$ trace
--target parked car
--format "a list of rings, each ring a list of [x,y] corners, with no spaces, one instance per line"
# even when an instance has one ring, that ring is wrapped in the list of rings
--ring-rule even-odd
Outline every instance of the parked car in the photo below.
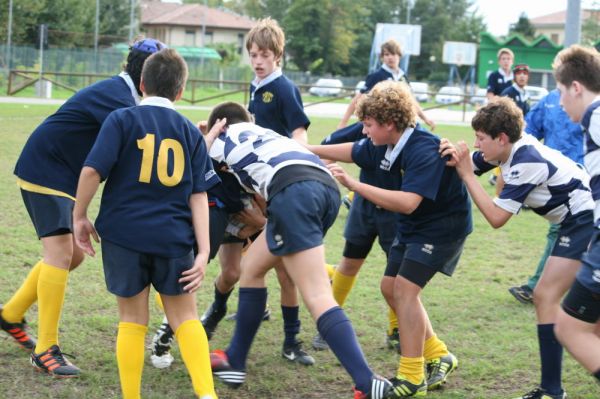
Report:
[[[487,89],[485,88],[478,88],[470,99],[469,102],[474,105],[483,105],[487,104],[487,99],[486,95],[487,93]]]
[[[410,86],[414,96],[419,102],[425,102],[429,101],[429,87],[427,83],[421,82],[410,82]]]
[[[542,87],[532,86],[525,86],[525,90],[526,92],[529,96],[531,103],[535,103],[542,99],[542,98],[548,94],[548,90]]]
[[[366,88],[365,87],[366,82],[364,81],[360,81],[356,84],[354,92],[355,94],[355,95],[360,93],[362,89]]]
[[[435,97],[435,102],[440,104],[444,104],[457,103],[462,101],[463,97],[463,92],[460,87],[450,86],[443,86],[438,92]]]
[[[334,96],[338,95],[342,92],[343,82],[338,79],[333,79],[321,78],[309,89],[309,93],[316,96]]]

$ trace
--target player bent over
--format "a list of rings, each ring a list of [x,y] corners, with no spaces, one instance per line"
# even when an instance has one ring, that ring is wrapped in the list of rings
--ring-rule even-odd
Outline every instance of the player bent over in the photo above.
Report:
[[[351,323],[334,300],[325,267],[323,236],[336,219],[340,203],[339,192],[333,178],[319,158],[295,141],[249,122],[250,117],[243,107],[235,103],[224,103],[214,108],[208,121],[209,131],[205,137],[211,158],[227,167],[247,190],[261,195],[267,202],[268,219],[266,228],[252,244],[242,260],[238,309],[235,332],[226,351],[217,350],[210,355],[214,374],[229,385],[240,386],[246,379],[246,360],[253,340],[259,328],[267,297],[264,275],[280,261],[298,288],[317,326],[319,332],[355,383],[355,398],[387,398],[391,387],[390,382],[374,374],[364,357]]]

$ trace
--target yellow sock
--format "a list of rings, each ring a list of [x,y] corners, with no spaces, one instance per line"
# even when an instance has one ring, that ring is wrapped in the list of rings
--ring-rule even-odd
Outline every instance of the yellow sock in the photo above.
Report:
[[[144,344],[147,331],[147,326],[128,322],[120,322],[118,328],[118,332],[116,344],[116,354],[122,393],[124,399],[137,399],[141,398],[141,382],[144,363],[144,353],[145,349]]]
[[[160,293],[156,292],[155,296],[155,300],[157,305],[164,314],[164,307]]]
[[[60,319],[65,294],[69,271],[41,262],[37,288],[38,304],[38,339],[35,351],[36,354],[42,353],[53,345],[58,345],[58,326]]]
[[[195,393],[200,397],[210,396],[214,399],[217,398],[214,388],[212,373],[210,362],[208,340],[202,324],[196,319],[184,321],[175,331],[175,335],[178,342],[181,355],[191,378]]]
[[[351,202],[352,200],[353,202],[354,196],[354,191],[349,191],[347,195]]]
[[[412,358],[400,356],[400,360],[397,375],[398,378],[403,378],[407,380],[413,384],[420,384],[424,379],[424,357],[418,357]]]
[[[3,306],[2,315],[3,318],[10,323],[18,323],[22,321],[26,312],[37,299],[37,290],[38,282],[41,266],[44,262],[40,261],[35,264],[22,284],[9,301]]]
[[[327,263],[325,265],[328,276],[329,279],[332,280],[336,269],[335,269],[334,265]]]
[[[427,361],[441,357],[447,355],[449,352],[444,342],[442,341],[435,334],[424,342],[424,357]]]
[[[393,330],[398,328],[398,321],[397,316],[395,312],[392,308],[388,306],[388,323],[389,321],[388,330],[388,335],[391,335],[393,332]]]
[[[344,304],[347,297],[355,284],[356,276],[351,276],[345,275],[341,273],[336,269],[333,276],[333,280],[332,289],[334,298],[339,306],[343,307]]]

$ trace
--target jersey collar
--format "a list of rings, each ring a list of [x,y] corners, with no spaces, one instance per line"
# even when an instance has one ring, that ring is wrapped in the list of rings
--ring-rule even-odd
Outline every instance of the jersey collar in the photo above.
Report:
[[[282,76],[282,72],[281,68],[276,68],[273,72],[263,79],[259,81],[256,77],[252,82],[252,86],[254,86],[254,89],[252,90],[251,97],[251,101],[255,100],[254,99],[254,93],[260,88],[267,85],[275,80],[281,76]]]
[[[520,88],[516,83],[511,84],[520,95],[523,102],[524,101],[528,100],[528,96],[526,91],[524,88]]]
[[[142,99],[139,105],[144,105],[157,106],[171,109],[175,109],[173,103],[168,99],[163,97],[153,96],[151,97],[147,97]]]
[[[398,81],[404,76],[404,72],[400,67],[397,72],[393,70],[388,66],[386,64],[382,64],[381,68],[386,71],[392,75],[394,81]]]
[[[126,83],[130,89],[132,95],[134,99],[136,105],[140,104],[141,99],[129,74],[128,73],[123,71],[117,76],[120,76]]]
[[[500,75],[504,77],[505,81],[513,80],[514,79],[514,75],[512,71],[511,71],[509,75],[506,74],[502,68],[499,68],[498,71]]]
[[[406,144],[415,129],[412,127],[407,127],[404,131],[399,140],[394,146],[390,145],[387,146],[385,157],[389,162],[387,164],[389,168],[386,170],[390,170],[392,166],[400,154],[403,148]]]

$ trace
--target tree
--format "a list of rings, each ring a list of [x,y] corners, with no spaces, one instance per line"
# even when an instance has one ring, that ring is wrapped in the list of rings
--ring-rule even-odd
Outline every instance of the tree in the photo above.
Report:
[[[590,7],[591,11],[590,15],[582,24],[582,43],[590,46],[595,45],[600,39],[600,1],[594,1]]]
[[[521,13],[518,20],[515,24],[512,24],[509,30],[509,34],[519,34],[524,37],[528,39],[532,39],[536,36],[535,28],[531,24],[526,14],[527,13]]]

